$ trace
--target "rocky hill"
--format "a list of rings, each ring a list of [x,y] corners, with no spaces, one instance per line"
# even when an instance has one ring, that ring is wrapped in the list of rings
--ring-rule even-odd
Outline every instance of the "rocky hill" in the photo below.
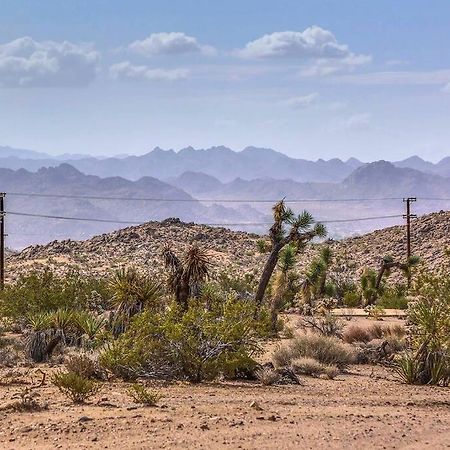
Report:
[[[170,242],[176,251],[181,252],[194,242],[209,250],[216,274],[224,271],[230,274],[241,275],[252,272],[258,275],[267,256],[257,253],[256,242],[260,237],[254,234],[231,231],[227,229],[182,222],[177,219],[169,219],[162,222],[152,222],[97,236],[85,241],[56,241],[44,246],[32,246],[15,255],[10,255],[7,260],[7,277],[10,279],[27,270],[49,266],[60,272],[77,267],[83,272],[103,275],[112,269],[125,265],[134,265],[155,274],[163,272],[161,253],[163,246]],[[405,226],[396,226],[373,232],[369,234],[340,241],[329,242],[335,253],[335,270],[344,268],[351,278],[357,280],[364,267],[377,267],[381,257],[388,254],[398,258],[404,258],[406,251]],[[450,247],[450,211],[425,215],[414,222],[412,246],[414,254],[420,257],[425,265],[433,269],[442,265],[444,258],[444,249]],[[299,256],[298,268],[301,272],[319,251],[320,244],[309,247],[303,256]]]

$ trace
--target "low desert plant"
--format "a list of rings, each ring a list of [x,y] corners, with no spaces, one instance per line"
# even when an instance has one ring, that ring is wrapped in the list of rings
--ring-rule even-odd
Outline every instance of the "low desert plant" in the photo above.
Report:
[[[338,339],[334,337],[323,336],[318,334],[306,334],[299,335],[294,339],[285,347],[281,347],[274,352],[273,358],[274,364],[279,365],[281,361],[290,365],[293,360],[302,357],[307,357],[312,358],[326,365],[336,365],[339,369],[343,370],[356,361],[356,350],[350,345],[342,342]]]
[[[303,375],[312,376],[318,376],[323,373],[326,366],[315,359],[310,357],[302,357],[294,359],[291,363],[291,366],[294,372],[294,373]]]
[[[275,384],[276,383],[281,379],[281,376],[275,369],[267,367],[260,367],[262,368],[259,368],[255,371],[255,375],[258,381],[262,384],[266,386]]]
[[[339,337],[342,335],[343,325],[342,320],[335,316],[330,312],[328,311],[323,314],[314,314],[310,316],[305,316],[301,319],[299,323],[299,327],[305,330],[310,330],[318,333],[325,336],[334,336]]]
[[[104,379],[104,372],[95,356],[86,352],[80,352],[78,353],[74,353],[66,358],[64,364],[68,372],[74,373],[84,378],[93,379]]]
[[[302,357],[296,359],[291,362],[291,366],[294,373],[309,376],[317,377],[321,375],[325,375],[328,379],[334,379],[340,372],[339,368],[334,365],[327,365],[320,362],[313,358],[309,357]]]
[[[86,378],[74,372],[59,372],[54,374],[51,380],[54,385],[66,396],[75,403],[83,403],[98,392],[101,387],[99,383],[88,378]]]
[[[150,390],[143,385],[139,383],[134,383],[127,389],[127,394],[132,398],[134,402],[148,406],[156,406],[159,400],[163,397],[160,393]]]
[[[192,382],[199,382],[205,379],[212,379],[221,374],[227,377],[234,377],[241,371],[247,371],[254,368],[256,364],[252,358],[261,351],[260,340],[269,330],[269,316],[255,318],[255,302],[238,300],[233,296],[229,296],[210,310],[206,310],[203,304],[192,299],[189,303],[188,310],[184,312],[183,306],[173,303],[167,310],[157,313],[147,310],[135,317],[128,330],[112,343],[106,351],[101,354],[100,360],[104,367],[127,380],[141,376],[157,378],[186,379]]]

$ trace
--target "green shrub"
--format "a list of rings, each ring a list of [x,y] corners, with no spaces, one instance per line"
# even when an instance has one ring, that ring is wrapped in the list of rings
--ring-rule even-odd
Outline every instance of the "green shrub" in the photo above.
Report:
[[[160,393],[147,389],[144,385],[137,383],[133,383],[126,392],[136,403],[142,404],[146,406],[156,406],[159,400],[163,397]]]
[[[446,386],[450,383],[450,279],[450,257],[449,264],[443,266],[434,273],[423,271],[418,275],[412,289],[413,299],[408,306],[409,338],[410,346],[409,350],[397,360],[396,372],[404,382],[415,384],[430,384]]]
[[[73,372],[60,372],[55,374],[54,374],[51,380],[54,385],[66,396],[75,403],[84,403],[89,398],[96,394],[100,389],[101,385],[97,382]]]
[[[347,291],[344,293],[343,302],[344,306],[348,308],[356,308],[360,306],[361,304],[361,296],[358,292],[354,291]]]
[[[269,328],[269,320],[266,314],[264,319],[255,319],[255,302],[238,300],[230,295],[225,301],[212,310],[208,310],[199,302],[191,301],[188,309],[184,314],[177,305],[173,304],[165,311],[155,313],[147,310],[135,317],[128,330],[109,346],[100,359],[105,368],[126,379],[142,376],[161,378],[175,378],[198,382],[204,379],[211,379],[221,373],[228,377],[236,376],[241,371],[247,371],[255,367],[253,356],[260,352],[259,339],[267,333]]]
[[[75,271],[61,277],[48,270],[40,272],[36,271],[19,277],[16,282],[6,285],[4,290],[0,292],[0,315],[17,319],[43,313],[64,309],[70,310],[87,308],[85,307],[95,308],[104,306],[109,295],[106,282],[100,279],[81,276]]]

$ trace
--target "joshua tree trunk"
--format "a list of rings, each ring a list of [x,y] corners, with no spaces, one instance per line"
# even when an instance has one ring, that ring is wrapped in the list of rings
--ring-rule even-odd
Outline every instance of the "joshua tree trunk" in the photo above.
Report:
[[[260,306],[263,300],[266,289],[278,261],[279,253],[283,247],[279,244],[273,247],[268,259],[267,260],[262,273],[258,287],[255,297],[255,300],[258,306]]]

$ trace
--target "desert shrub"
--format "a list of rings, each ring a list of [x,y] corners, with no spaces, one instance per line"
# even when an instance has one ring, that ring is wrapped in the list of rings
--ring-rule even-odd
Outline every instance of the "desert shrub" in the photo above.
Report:
[[[341,337],[343,329],[343,324],[341,320],[330,312],[325,312],[325,314],[315,314],[310,316],[306,316],[302,317],[299,323],[299,327],[305,330],[310,330],[316,332],[325,336],[334,336]]]
[[[361,305],[361,296],[359,292],[355,291],[346,291],[344,294],[343,299],[343,303],[345,307],[351,308],[355,308]]]
[[[326,366],[315,359],[310,357],[302,357],[294,359],[291,363],[291,366],[295,374],[300,374],[310,376],[318,376],[323,373]]]
[[[290,349],[287,345],[278,345],[274,352],[273,353],[272,357],[272,361],[275,367],[279,368],[281,367],[285,367],[290,365],[292,361],[292,353]]]
[[[139,383],[134,383],[127,389],[127,394],[132,398],[134,402],[148,406],[156,406],[159,400],[163,397],[160,393],[150,390],[143,385]]]
[[[434,274],[424,271],[418,275],[412,289],[413,299],[408,306],[409,337],[410,346],[409,350],[397,359],[396,371],[403,381],[414,384],[430,384],[447,386],[450,381],[450,277],[448,276],[450,269],[447,264],[442,267],[440,272]]]
[[[341,371],[340,370],[337,366],[333,365],[326,365],[324,369],[324,373],[329,379],[333,379],[338,375],[339,375]]]
[[[36,271],[20,276],[16,282],[6,285],[4,290],[0,292],[0,315],[17,319],[39,313],[54,311],[58,309],[82,309],[86,307],[101,307],[109,296],[106,281],[97,278],[81,276],[75,271],[60,277],[48,269],[40,272]],[[96,305],[91,303],[95,297]],[[94,291],[97,295],[93,296]]]
[[[368,328],[367,327],[363,327],[356,325],[349,325],[345,330],[343,334],[343,341],[347,343],[351,344],[355,342],[362,342],[366,343],[373,339]]]
[[[313,358],[321,363],[328,365],[335,365],[341,370],[345,368],[356,360],[356,353],[354,348],[348,344],[342,343],[339,339],[332,337],[324,336],[317,334],[306,334],[299,335],[288,344],[286,348],[281,347],[274,352],[274,364],[278,365],[282,361],[288,361],[288,364],[291,364],[292,360],[303,357]]]
[[[68,372],[74,373],[84,378],[95,379],[104,379],[104,371],[101,367],[97,359],[94,354],[90,354],[86,352],[80,352],[78,353],[73,353],[65,359],[64,364]]]
[[[269,252],[271,249],[271,243],[268,241],[264,239],[258,239],[256,242],[257,249],[260,254],[264,254]]]
[[[406,309],[408,305],[406,294],[406,288],[402,284],[393,288],[385,288],[385,289],[381,297],[377,300],[377,305],[385,309]]]
[[[258,381],[262,384],[266,386],[272,385],[276,383],[281,379],[281,375],[274,369],[269,367],[262,367],[255,370],[255,375]]]
[[[54,374],[51,381],[60,391],[62,393],[75,403],[83,403],[88,399],[97,393],[100,389],[100,384],[97,382],[73,372],[60,372],[55,374]]]
[[[364,310],[368,313],[368,317],[375,320],[383,320],[383,317],[386,313],[384,309],[379,305],[375,305],[371,305],[367,306]]]
[[[109,346],[100,359],[105,368],[126,379],[139,376],[186,379],[193,382],[198,382],[204,379],[211,379],[222,373],[229,378],[235,376],[242,370],[248,370],[256,366],[252,357],[260,352],[259,339],[269,331],[269,316],[255,318],[255,303],[250,301],[239,300],[229,295],[226,300],[211,310],[205,309],[204,305],[197,301],[191,301],[188,309],[184,314],[178,305],[173,304],[166,310],[157,313],[147,310],[136,316],[128,330]]]
[[[235,276],[231,275],[226,272],[221,272],[218,277],[218,284],[221,290],[226,293],[230,293],[233,292],[237,294],[239,298],[245,298],[250,297],[256,288],[257,284],[257,280],[254,274],[249,272],[240,277]]]
[[[317,377],[321,375],[325,375],[328,379],[333,379],[340,373],[340,369],[334,365],[327,365],[320,362],[313,358],[309,357],[301,357],[294,359],[291,363],[291,367],[294,373],[309,376]]]

